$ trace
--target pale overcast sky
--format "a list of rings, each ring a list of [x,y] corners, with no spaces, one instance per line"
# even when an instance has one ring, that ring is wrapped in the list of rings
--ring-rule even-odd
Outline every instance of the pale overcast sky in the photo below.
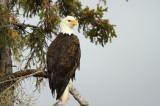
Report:
[[[81,34],[77,32],[76,33],[80,39],[82,56],[81,59],[81,70],[76,72],[76,81],[74,81],[74,85],[85,99],[93,106],[160,106],[160,41],[159,43],[160,35],[160,0],[131,0],[127,3],[123,0],[107,0],[108,12],[104,16],[105,19],[109,19],[111,24],[115,24],[118,26],[115,28],[118,37],[113,39],[111,43],[107,44],[105,47],[97,46],[92,43]],[[41,90],[40,95],[36,103],[36,106],[52,106],[55,102],[55,98],[53,99],[49,88],[47,83],[45,87]],[[82,0],[82,5],[89,5],[89,7],[94,8],[99,0]],[[66,106],[80,106],[75,99],[70,95],[71,98],[68,102]],[[35,22],[33,20],[31,24]],[[34,86],[31,87],[34,88]]]

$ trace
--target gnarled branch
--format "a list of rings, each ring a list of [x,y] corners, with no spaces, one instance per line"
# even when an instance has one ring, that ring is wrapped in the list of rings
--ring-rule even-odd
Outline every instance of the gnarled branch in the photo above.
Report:
[[[78,101],[81,106],[91,106],[80,94],[77,90],[73,85],[72,83],[70,86],[70,92],[74,98]]]
[[[47,72],[42,70],[36,69],[32,69],[28,70],[24,70],[18,71],[14,73],[10,76],[12,78],[2,82],[0,82],[0,84],[14,82],[15,80],[15,83],[17,79],[18,81],[20,77],[25,77],[23,79],[31,76],[35,77],[39,77],[48,78]],[[77,90],[78,89],[74,88],[74,87],[71,83],[70,88],[70,92],[73,96],[79,103],[81,106],[90,106],[90,105],[80,94]]]

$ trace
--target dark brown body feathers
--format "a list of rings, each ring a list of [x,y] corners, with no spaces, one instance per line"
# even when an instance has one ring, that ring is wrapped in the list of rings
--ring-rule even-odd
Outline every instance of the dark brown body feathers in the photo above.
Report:
[[[71,34],[73,35],[64,34],[60,33],[51,44],[48,49],[47,56],[47,66],[49,82],[49,85],[53,95],[56,89],[57,95],[57,99],[62,95],[65,89],[68,84],[70,79],[72,79],[72,81],[75,77],[75,72],[77,68],[80,68],[80,45],[79,40],[76,35]]]

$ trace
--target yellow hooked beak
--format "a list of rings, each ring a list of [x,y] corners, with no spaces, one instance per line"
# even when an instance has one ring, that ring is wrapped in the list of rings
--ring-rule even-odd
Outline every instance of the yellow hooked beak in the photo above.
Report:
[[[72,25],[76,25],[77,27],[77,22],[75,20],[71,21],[71,23]]]

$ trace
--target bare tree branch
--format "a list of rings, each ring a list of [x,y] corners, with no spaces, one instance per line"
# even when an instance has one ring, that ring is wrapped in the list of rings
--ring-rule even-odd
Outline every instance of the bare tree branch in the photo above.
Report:
[[[78,101],[81,106],[91,106],[80,94],[77,90],[78,89],[74,88],[73,84],[70,84],[70,92],[74,98]]]
[[[19,27],[25,27],[23,28],[30,27],[40,29],[40,28],[34,25],[27,24],[21,23],[15,23],[13,24]]]
[[[24,79],[28,77],[34,76],[35,77],[39,77],[48,78],[47,72],[39,69],[32,69],[28,70],[24,70],[18,71],[14,73],[10,76],[11,78],[2,82],[0,82],[0,84],[7,83],[13,82],[12,83],[17,81],[18,79],[18,83],[20,79]],[[70,88],[70,92],[73,96],[79,103],[81,106],[90,106],[90,105],[80,94],[77,90],[78,89],[74,88],[74,87],[71,83]],[[12,88],[14,84],[13,84],[9,87],[7,88],[11,89]],[[0,94],[0,95],[6,91],[6,90],[1,93]]]
[[[47,72],[42,70],[36,69],[31,69],[29,70],[24,70],[18,71],[14,73],[13,74],[14,78],[19,77],[25,76],[28,75],[35,73],[37,74],[32,75],[35,77],[41,77],[48,78]],[[36,72],[37,72],[38,73],[36,73]]]

